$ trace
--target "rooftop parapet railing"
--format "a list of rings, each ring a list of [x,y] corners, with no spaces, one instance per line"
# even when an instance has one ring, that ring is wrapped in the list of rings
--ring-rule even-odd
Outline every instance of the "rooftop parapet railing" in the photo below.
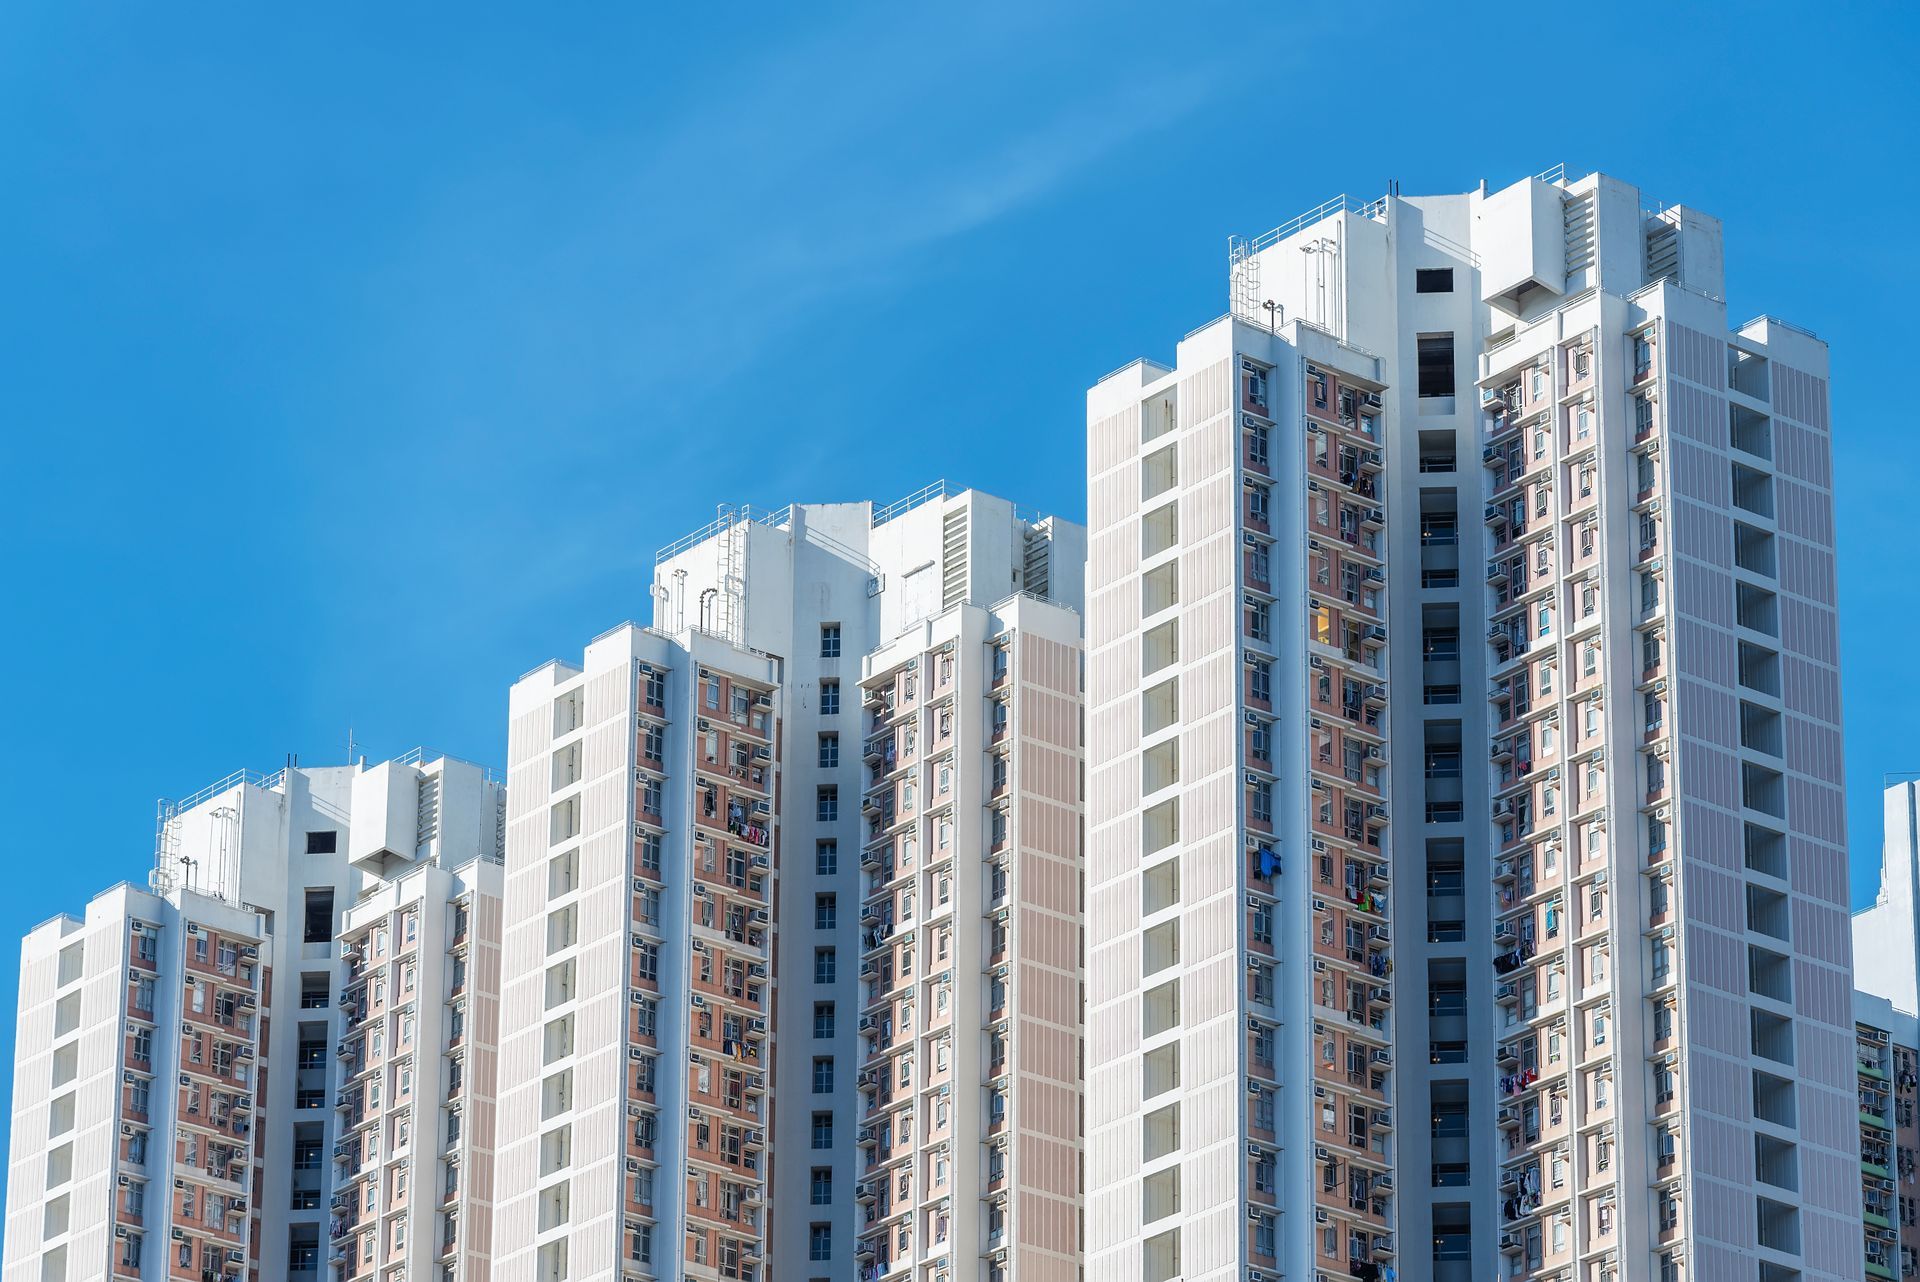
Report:
[[[791,517],[791,503],[775,511],[769,511],[746,505],[724,511],[714,520],[659,550],[656,554],[655,561],[657,565],[712,538],[725,529],[742,522],[749,522],[775,528],[788,522]]]
[[[242,768],[180,800],[163,799],[159,802],[162,821],[191,810],[220,795],[242,785],[250,785],[270,790],[283,782],[287,772],[284,768],[269,774]]]
[[[504,784],[504,778],[499,770],[486,764],[422,745],[414,747],[391,759],[395,764],[423,766],[437,760],[446,760],[478,768],[489,783]]]
[[[1342,213],[1354,213],[1370,219],[1378,219],[1385,215],[1387,204],[1386,196],[1364,201],[1343,192],[1260,235],[1250,238],[1236,236],[1229,239],[1230,260],[1239,261],[1263,250],[1314,224]]]
[[[870,526],[876,528],[928,502],[950,497],[959,492],[944,477],[899,500],[874,510],[871,517]]]

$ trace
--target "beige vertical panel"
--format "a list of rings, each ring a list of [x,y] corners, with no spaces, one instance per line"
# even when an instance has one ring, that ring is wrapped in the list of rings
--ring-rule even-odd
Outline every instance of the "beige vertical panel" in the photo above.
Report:
[[[1141,643],[1137,634],[1133,634],[1108,647],[1089,661],[1088,706],[1099,707],[1135,690],[1141,679]]]
[[[1234,794],[1229,776],[1217,776],[1190,784],[1182,794],[1180,818],[1183,840],[1189,841],[1231,827],[1234,814]],[[1224,942],[1232,944],[1234,939],[1230,935]]]
[[[1192,1183],[1184,1192],[1185,1204],[1201,1209],[1188,1216],[1182,1237],[1183,1257],[1183,1277],[1201,1282],[1238,1276],[1238,1254],[1243,1231],[1237,1186],[1231,1177],[1236,1173],[1232,1166],[1210,1157],[1204,1164],[1190,1163]]]
[[[1231,361],[1224,360],[1199,370],[1180,381],[1180,392],[1177,410],[1181,428],[1186,429],[1231,409]]]
[[[1238,429],[1231,418],[1221,417],[1186,432],[1180,443],[1180,460],[1182,482],[1191,487],[1217,474],[1231,472],[1235,459]]]
[[[1183,600],[1192,603],[1233,588],[1233,554],[1238,545],[1223,535],[1195,544],[1189,544],[1180,555],[1181,592]]]
[[[1218,952],[1202,962],[1187,968],[1183,988],[1182,1016],[1184,1024],[1191,1029],[1218,1019],[1236,1014],[1238,958],[1227,952]],[[1194,915],[1189,913],[1188,920],[1193,921]]]
[[[1107,766],[1089,780],[1089,796],[1101,811],[1110,813],[1131,808],[1139,804],[1141,793],[1140,767],[1136,761],[1122,760]],[[1103,730],[1107,728],[1107,719],[1103,718],[1097,722]],[[1108,742],[1119,742],[1119,736],[1112,736]],[[1132,862],[1124,866],[1133,867]]]
[[[1126,461],[1136,453],[1140,442],[1140,408],[1136,405],[1097,421],[1088,430],[1088,470],[1091,475],[1098,475]]]
[[[1141,713],[1136,699],[1124,699],[1110,704],[1093,713],[1089,719],[1089,731],[1108,752],[1128,752],[1138,745],[1140,738]],[[1138,768],[1136,763],[1136,794]],[[1102,778],[1108,773],[1103,768]],[[1098,810],[1094,813],[1110,813]]]
[[[1181,699],[1183,708],[1206,710],[1237,707],[1240,669],[1231,651],[1220,651],[1196,661],[1182,673]]]
[[[632,753],[629,745],[637,734],[637,726],[633,719],[623,717],[594,727],[583,736],[581,768],[583,777],[591,779],[612,771],[625,771]]]
[[[1097,623],[1102,632],[1115,633],[1128,632],[1137,628],[1140,620],[1140,589],[1138,580],[1130,577],[1091,598],[1089,602],[1089,618]]]
[[[628,821],[628,802],[632,785],[624,770],[618,773],[606,775],[587,784],[582,792],[581,825],[583,832],[596,834],[615,826],[624,826]]]
[[[1183,615],[1183,656],[1200,657],[1231,647],[1235,640],[1236,605],[1231,597],[1217,596],[1188,608]]]
[[[1137,571],[1140,563],[1141,537],[1138,522],[1130,520],[1104,531],[1089,540],[1086,590],[1093,593]]]
[[[1119,525],[1138,510],[1141,492],[1141,478],[1137,467],[1126,467],[1091,480],[1088,488],[1089,528],[1104,532]]]
[[[1198,721],[1192,722],[1181,732],[1182,773],[1190,788],[1233,767],[1235,760],[1235,721],[1232,709],[1204,712]],[[1233,819],[1230,799],[1223,814],[1201,817],[1208,820],[1205,827],[1194,830],[1184,827],[1187,817],[1183,814],[1183,833],[1189,841],[1219,828]]]
[[[584,688],[583,723],[591,726],[627,711],[633,683],[633,673],[630,667],[623,665],[608,669],[588,679]]]
[[[1179,520],[1183,540],[1198,540],[1234,530],[1238,514],[1238,490],[1231,472],[1198,481],[1181,495]]]
[[[1189,842],[1182,857],[1181,880],[1183,892],[1190,901],[1201,901],[1223,893],[1236,892],[1239,861],[1237,834],[1230,829],[1201,840]]]

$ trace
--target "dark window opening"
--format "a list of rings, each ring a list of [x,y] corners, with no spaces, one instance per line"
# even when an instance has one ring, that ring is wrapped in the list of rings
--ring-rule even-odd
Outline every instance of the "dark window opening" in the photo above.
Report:
[[[1434,268],[1432,269],[1417,269],[1416,274],[1416,292],[1424,294],[1433,293],[1452,293],[1454,288],[1452,268]]]
[[[1418,391],[1419,397],[1450,397],[1455,396],[1454,335],[1448,334],[1419,335],[1417,342]]]
[[[330,943],[334,936],[333,911],[334,892],[331,888],[311,889],[306,890],[303,941],[309,943]]]
[[[306,854],[332,854],[337,852],[338,831],[327,830],[323,831],[311,831],[306,834]]]

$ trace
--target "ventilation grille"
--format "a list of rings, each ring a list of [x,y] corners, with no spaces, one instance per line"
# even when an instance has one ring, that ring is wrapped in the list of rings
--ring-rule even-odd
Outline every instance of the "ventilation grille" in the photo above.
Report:
[[[969,508],[961,505],[943,515],[943,609],[955,606],[966,600],[969,575]]]
[[[438,822],[440,815],[440,776],[430,775],[422,778],[418,792],[416,845],[420,848],[428,848],[438,835]]]
[[[1050,564],[1051,540],[1044,531],[1030,526],[1025,533],[1025,549],[1022,586],[1026,592],[1045,599],[1050,596]]]
[[[1645,233],[1646,275],[1648,284],[1665,278],[1678,276],[1680,263],[1680,240],[1677,227],[1663,218],[1655,218],[1649,222]]]
[[[1565,242],[1566,272],[1571,276],[1592,266],[1594,259],[1594,195],[1590,192],[1566,200],[1563,211]]]

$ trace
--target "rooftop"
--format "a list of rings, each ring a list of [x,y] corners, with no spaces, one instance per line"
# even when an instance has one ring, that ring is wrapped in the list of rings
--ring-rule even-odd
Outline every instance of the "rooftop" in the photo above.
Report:
[[[790,525],[795,507],[803,504],[790,503],[771,512],[748,504],[722,504],[718,516],[712,521],[658,550],[655,556],[656,567],[742,523],[748,523],[777,528]],[[972,487],[958,485],[942,478],[891,503],[871,505],[870,528],[877,528],[929,502],[955,497],[968,492]],[[1018,519],[1035,525],[1045,519],[1045,514],[1015,504],[1015,512]]]

